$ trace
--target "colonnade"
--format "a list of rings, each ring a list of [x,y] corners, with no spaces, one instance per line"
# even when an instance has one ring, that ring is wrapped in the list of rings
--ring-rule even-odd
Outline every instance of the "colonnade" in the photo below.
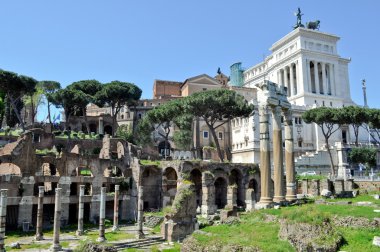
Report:
[[[333,89],[332,87],[335,81],[334,80],[334,65],[329,63],[321,62],[314,60],[310,60],[308,63],[308,79],[310,80],[310,84],[309,91],[313,93],[319,94],[332,95],[333,93]]]
[[[278,83],[279,83],[284,86],[287,87],[288,91],[287,96],[291,96],[299,94],[298,93],[298,84],[299,80],[298,67],[298,60],[296,63],[292,63],[278,70]]]
[[[290,110],[277,105],[263,105],[259,107],[260,129],[260,161],[261,183],[261,194],[260,203],[267,205],[273,202],[279,203],[296,199],[295,173],[293,145],[293,136],[292,114]],[[272,146],[273,152],[273,162],[274,174],[273,178],[274,190],[274,194],[273,199],[271,193],[271,170],[270,145],[269,122],[270,112],[273,119],[273,142]],[[281,117],[284,117],[285,139],[285,158],[286,180],[286,191],[285,188],[284,172],[283,161],[283,147],[281,123]]]

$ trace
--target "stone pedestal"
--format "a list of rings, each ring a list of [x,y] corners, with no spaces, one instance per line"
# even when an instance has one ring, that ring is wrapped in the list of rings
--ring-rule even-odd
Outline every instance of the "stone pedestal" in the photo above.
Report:
[[[84,196],[85,185],[80,185],[79,199],[78,210],[78,229],[76,233],[79,236],[83,235],[84,230],[83,229],[83,220],[84,208],[84,204],[83,200]]]
[[[118,226],[119,218],[119,187],[120,187],[119,185],[115,185],[114,205],[114,213],[113,226],[112,230],[115,231],[119,229],[119,224]]]
[[[106,196],[106,187],[102,187],[101,190],[100,203],[99,222],[99,237],[97,238],[97,242],[102,242],[106,241],[105,234],[105,214]]]
[[[52,251],[58,251],[62,249],[61,245],[60,244],[60,228],[61,222],[60,224],[61,216],[61,188],[56,188],[55,199],[55,204],[54,221],[53,240],[53,244],[51,248]]]
[[[342,179],[336,179],[334,182],[334,186],[336,196],[337,195],[341,195],[344,191],[344,180]]]
[[[143,232],[143,186],[139,186],[138,189],[138,219],[137,217],[138,228],[136,236],[137,239],[141,239],[145,238],[145,236]]]
[[[309,184],[307,179],[303,179],[301,183],[302,189],[302,194],[309,194],[309,187],[308,183]]]
[[[227,206],[230,207],[236,207],[237,205],[237,187],[233,186],[229,186],[227,189]]]
[[[320,181],[318,180],[314,180],[314,179],[310,181],[310,194],[313,196],[319,196],[320,194]]]
[[[4,242],[5,236],[6,216],[7,204],[7,193],[8,189],[1,189],[0,192],[0,252],[5,252],[5,246]]]
[[[260,164],[261,186],[261,196],[259,204],[260,206],[264,207],[267,205],[271,205],[272,199],[270,192],[271,172],[270,152],[269,129],[269,116],[267,106],[259,106],[260,131]]]
[[[255,207],[256,202],[255,193],[254,189],[248,188],[250,189],[246,189],[245,198],[246,207],[246,211],[251,211],[256,208]]]
[[[281,117],[281,107],[277,106],[273,107],[272,106],[273,129],[273,152],[274,174],[274,195],[273,202],[280,203],[285,201],[284,185],[284,181],[283,176],[284,178],[283,165],[283,153],[282,140]]]
[[[43,225],[43,204],[44,190],[44,186],[39,186],[38,205],[37,214],[36,233],[36,235],[35,240],[40,241],[38,240],[43,240],[43,231],[42,233]]]
[[[34,177],[23,177],[21,181],[21,185],[23,189],[22,197],[19,203],[18,220],[18,227],[22,227],[24,222],[31,224],[33,219],[32,212],[33,214],[33,207],[34,191],[34,187],[35,181]]]

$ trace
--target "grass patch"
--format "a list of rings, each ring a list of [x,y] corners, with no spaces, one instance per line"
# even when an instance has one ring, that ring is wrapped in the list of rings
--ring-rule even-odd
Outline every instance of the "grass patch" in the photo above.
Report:
[[[6,247],[6,251],[22,251],[26,249],[33,249],[37,250],[48,249],[53,245],[49,243],[37,243],[33,242],[29,244],[21,244],[21,249],[13,249],[7,246]]]
[[[341,249],[339,250],[346,251],[357,251],[376,252],[380,251],[380,248],[376,246],[372,245],[373,239],[374,236],[378,236],[380,235],[380,231],[375,229],[367,229],[361,228],[363,229],[343,228],[337,228],[339,232],[341,232],[345,240],[345,244],[339,248]]]
[[[193,234],[194,238],[202,245],[220,244],[224,246],[229,245],[251,246],[256,247],[263,251],[296,251],[289,242],[280,240],[278,239],[279,223],[266,223],[262,222],[262,213],[251,213],[242,215],[241,220],[242,222],[238,225],[234,225],[230,226],[226,225],[210,226],[206,227],[202,230],[211,234],[212,235]]]
[[[160,161],[156,160],[155,161],[151,160],[140,160],[140,164],[145,165],[154,165],[158,166],[160,165]]]
[[[327,202],[333,202],[346,201],[350,201],[354,203],[360,202],[362,201],[366,201],[371,202],[375,204],[378,204],[379,202],[380,201],[373,198],[372,194],[361,194],[356,197],[352,198],[342,198],[326,199]]]
[[[110,231],[112,232],[106,232],[105,235],[106,240],[110,242],[122,240],[131,239],[135,238],[135,235],[129,233],[117,231],[116,232]],[[89,231],[84,233],[84,235],[88,237],[91,241],[95,242],[96,240],[99,236],[99,232],[97,231]]]
[[[179,243],[174,243],[174,247],[173,248],[165,249],[161,250],[164,252],[179,252],[181,251],[181,247]]]

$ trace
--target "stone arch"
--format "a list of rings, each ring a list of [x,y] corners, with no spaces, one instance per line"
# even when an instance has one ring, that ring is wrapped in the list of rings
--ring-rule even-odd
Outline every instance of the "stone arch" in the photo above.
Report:
[[[214,183],[215,189],[215,205],[216,205],[218,209],[224,208],[226,206],[227,202],[227,181],[226,179],[222,177],[218,177],[215,181]]]
[[[94,123],[90,123],[89,126],[90,130],[90,134],[92,132],[97,133],[98,132],[97,127],[98,126]]]
[[[159,209],[161,206],[161,195],[162,177],[161,170],[157,168],[152,166],[153,167],[146,167],[142,173],[141,180],[141,184],[144,188],[143,198],[144,206],[144,211],[146,210]]]
[[[171,145],[170,141],[164,141],[166,140],[162,141],[158,144],[158,151],[160,156],[164,157],[165,156],[165,152],[166,150],[166,155],[167,157],[171,156]]]
[[[196,198],[197,204],[199,207],[202,203],[202,174],[200,170],[196,168],[194,169],[192,169],[190,173],[190,182],[191,180],[194,184],[196,193]]]
[[[163,175],[162,181],[163,201],[163,207],[168,206],[166,205],[171,205],[175,197],[177,190],[177,180],[178,178],[177,173],[175,169],[171,167],[167,167],[164,172]]]
[[[20,167],[12,163],[0,163],[0,175],[9,175],[22,176],[21,170]]]
[[[243,180],[243,176],[241,171],[235,168],[233,169],[232,169],[229,175],[229,185],[232,186],[236,185],[237,187],[237,202],[236,200],[237,206],[244,206],[244,193]]]
[[[113,129],[111,125],[108,125],[104,126],[104,134],[109,134],[111,137],[113,134]]]
[[[106,177],[124,177],[124,175],[121,169],[117,166],[110,166],[105,169],[104,168],[103,176]]]

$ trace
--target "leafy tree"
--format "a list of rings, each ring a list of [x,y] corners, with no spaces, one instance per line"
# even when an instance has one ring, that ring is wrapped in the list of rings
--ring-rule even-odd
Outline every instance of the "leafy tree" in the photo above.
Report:
[[[154,128],[152,124],[149,120],[148,117],[144,116],[141,120],[140,119],[136,127],[136,130],[134,134],[135,135],[136,143],[142,146],[146,146],[152,143],[152,133],[154,130]]]
[[[377,149],[375,148],[370,148],[367,147],[363,148],[353,148],[349,153],[349,157],[352,162],[357,164],[361,163],[366,164],[366,166],[367,168],[376,167],[377,164],[376,163]]]
[[[82,81],[75,82],[68,86],[67,88],[71,89],[76,92],[76,105],[77,107],[80,111],[84,119],[86,125],[87,133],[90,133],[90,129],[87,118],[87,105],[92,102],[94,102],[94,97],[98,91],[99,92],[102,88],[102,84],[99,81],[95,80],[80,80]]]
[[[105,84],[99,92],[97,92],[94,98],[96,104],[101,107],[106,105],[111,107],[111,115],[113,119],[113,129],[117,128],[116,127],[116,119],[118,114],[123,106],[133,104],[140,99],[142,93],[141,89],[133,84],[125,82],[116,81],[112,81],[112,82]],[[115,134],[115,131],[112,133]]]
[[[223,156],[218,139],[216,135],[216,129],[228,122],[231,119],[235,117],[248,117],[252,113],[254,108],[252,104],[248,104],[244,97],[231,90],[223,89],[219,89],[215,90],[212,90],[196,93],[181,100],[185,111],[193,116],[202,118],[208,126],[215,143],[220,160],[223,162]]]
[[[190,130],[177,130],[179,131],[175,131],[173,135],[173,140],[176,146],[183,150],[190,150],[192,139],[192,131]]]
[[[83,99],[85,95],[82,91],[77,91],[66,87],[66,88],[58,90],[56,92],[49,95],[49,101],[58,108],[63,108],[64,110],[66,123],[65,124],[65,131],[67,128],[68,123],[71,115],[76,115],[76,113],[80,112],[80,107],[78,107],[78,103],[79,105]]]
[[[51,114],[50,109],[51,103],[49,97],[52,94],[58,90],[61,89],[61,86],[59,82],[53,81],[41,81],[37,84],[40,86],[47,101],[48,117],[49,122],[50,124],[52,123],[51,118]]]
[[[327,150],[330,158],[331,168],[332,175],[335,176],[335,168],[333,159],[331,151],[329,144],[329,139],[336,131],[340,129],[340,123],[338,116],[338,109],[334,108],[324,107],[320,107],[312,109],[305,112],[302,116],[303,120],[307,123],[316,123],[320,128],[324,137]]]
[[[368,122],[368,126],[367,130],[368,130],[372,140],[378,144],[380,144],[380,110],[378,109],[367,109]]]
[[[358,146],[358,142],[359,130],[362,125],[368,121],[368,113],[366,113],[366,109],[358,106],[348,106],[338,109],[337,118],[337,120],[341,123],[339,124],[344,124],[351,125],[353,128],[355,136],[355,145]]]
[[[35,91],[28,92],[26,96],[23,97],[24,106],[25,105],[30,106],[31,110],[31,114],[32,124],[34,124],[36,116],[37,116],[38,108],[38,107],[44,103],[43,100],[43,90],[39,83],[38,84],[37,82]]]
[[[20,124],[23,131],[25,131],[25,127],[24,122],[21,117],[20,112],[17,108],[18,103],[25,94],[29,94],[35,92],[35,89],[37,82],[36,80],[32,78],[27,76],[19,75],[10,71],[0,70],[0,88],[6,95],[9,100],[11,106]]]
[[[129,127],[128,125],[124,124],[122,125],[121,125],[117,128],[116,135],[117,137],[121,138],[130,143],[135,143],[134,137],[132,131]]]
[[[192,116],[184,116],[187,114],[180,114],[179,111],[183,111],[183,106],[180,100],[172,100],[149,111],[145,116],[149,121],[155,129],[156,132],[164,139],[165,143],[165,149],[167,149],[167,145],[169,141],[169,136],[172,128],[175,124],[180,128],[187,128],[191,127]],[[165,153],[165,160],[166,158],[166,151]]]

